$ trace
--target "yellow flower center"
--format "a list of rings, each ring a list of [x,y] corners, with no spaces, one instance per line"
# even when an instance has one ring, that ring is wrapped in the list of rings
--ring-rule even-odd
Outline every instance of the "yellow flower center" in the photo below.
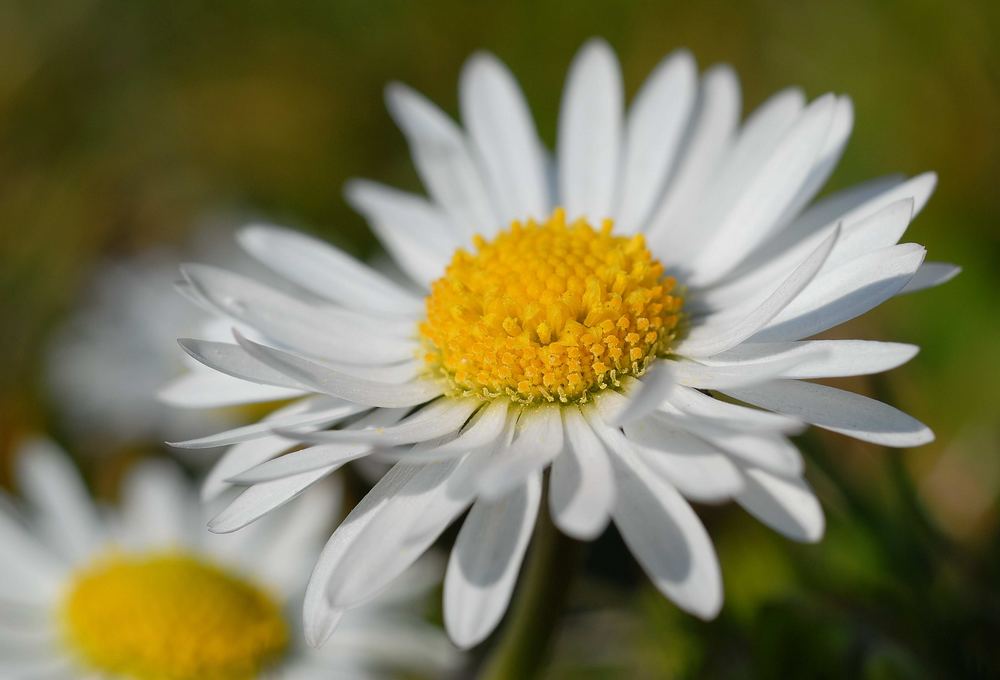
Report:
[[[515,222],[491,241],[476,236],[474,253],[458,249],[442,277],[433,283],[426,301],[427,320],[420,325],[429,370],[449,385],[451,393],[490,399],[505,395],[519,404],[540,401],[585,402],[598,390],[620,385],[622,377],[641,374],[653,359],[668,353],[680,316],[682,297],[673,293],[675,281],[663,275],[663,266],[650,255],[642,236],[614,236],[612,220],[605,220],[598,231],[582,218],[567,225],[564,211],[558,208],[547,222]]]
[[[85,664],[99,672],[143,680],[246,680],[254,678],[282,655],[289,643],[289,629],[278,604],[258,588],[214,566],[185,555],[165,554],[139,557],[114,556],[100,561],[77,576],[62,610],[69,644]]]

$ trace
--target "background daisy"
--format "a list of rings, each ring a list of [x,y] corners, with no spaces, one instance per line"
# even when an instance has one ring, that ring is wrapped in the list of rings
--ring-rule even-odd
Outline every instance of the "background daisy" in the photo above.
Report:
[[[5,678],[118,678],[188,680],[211,678],[386,678],[401,669],[437,677],[456,660],[443,635],[420,620],[413,605],[433,586],[435,569],[425,568],[371,607],[344,617],[341,635],[321,650],[305,647],[297,624],[304,580],[331,516],[336,514],[341,495],[330,485],[308,493],[285,520],[262,523],[236,537],[217,537],[206,532],[195,496],[175,466],[162,462],[140,463],[123,482],[121,511],[94,507],[77,473],[61,451],[45,440],[26,442],[18,458],[19,482],[29,507],[23,516],[9,499],[0,515],[3,584],[0,589],[0,673]]]

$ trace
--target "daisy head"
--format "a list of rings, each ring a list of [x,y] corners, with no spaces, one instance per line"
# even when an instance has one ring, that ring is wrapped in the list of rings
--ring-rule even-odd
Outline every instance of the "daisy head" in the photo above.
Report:
[[[161,462],[141,464],[125,479],[121,512],[104,513],[94,506],[70,462],[50,442],[38,440],[24,445],[18,459],[19,485],[29,506],[24,514],[11,502],[0,510],[0,548],[4,579],[0,589],[0,675],[5,678],[128,678],[136,680],[244,680],[258,677],[300,679],[339,677],[377,677],[391,665],[436,674],[451,665],[454,656],[444,637],[408,613],[406,605],[434,583],[420,573],[369,607],[344,616],[342,633],[321,651],[302,644],[297,612],[302,600],[302,588],[339,498],[336,488],[317,489],[306,495],[292,517],[270,519],[237,536],[220,537],[205,531],[203,516],[187,484],[175,467]]]
[[[929,428],[887,404],[808,380],[879,372],[900,365],[917,353],[913,345],[872,341],[809,339],[894,297],[948,280],[958,269],[924,262],[924,248],[898,241],[933,189],[934,175],[881,178],[813,202],[844,150],[854,119],[848,98],[828,94],[809,103],[796,88],[779,92],[741,122],[738,79],[725,65],[699,73],[691,54],[681,51],[664,58],[626,109],[618,63],[607,44],[592,40],[575,57],[565,86],[554,156],[540,142],[527,104],[511,73],[492,55],[475,54],[462,71],[459,89],[461,126],[413,90],[395,83],[386,90],[389,110],[407,138],[426,198],[365,181],[350,182],[346,193],[411,282],[401,285],[311,237],[268,226],[251,226],[239,238],[246,250],[301,289],[290,295],[214,268],[186,266],[182,289],[206,308],[257,331],[260,341],[236,331],[233,342],[180,341],[203,364],[249,382],[299,391],[303,399],[260,425],[189,443],[237,443],[227,456],[227,480],[249,488],[211,523],[214,531],[233,531],[280,505],[348,460],[369,456],[396,463],[334,533],[313,573],[305,633],[317,643],[333,632],[337,612],[374,598],[468,508],[450,559],[445,585],[445,620],[453,641],[467,647],[489,635],[507,606],[547,486],[547,511],[563,533],[593,539],[612,521],[655,585],[685,610],[709,619],[722,605],[721,577],[713,547],[690,503],[735,501],[758,519],[795,540],[816,541],[823,533],[823,513],[803,475],[802,458],[788,437],[810,424],[876,444],[906,448],[931,440]]]

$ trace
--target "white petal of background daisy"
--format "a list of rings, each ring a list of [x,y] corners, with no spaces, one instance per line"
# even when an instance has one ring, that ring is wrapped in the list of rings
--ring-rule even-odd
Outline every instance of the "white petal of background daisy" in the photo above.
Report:
[[[395,83],[387,89],[388,109],[404,132],[428,198],[360,180],[348,185],[347,196],[413,283],[401,286],[314,238],[269,226],[248,227],[239,238],[249,253],[303,289],[302,296],[279,294],[249,280],[203,266],[185,267],[186,287],[209,308],[258,332],[260,342],[235,333],[233,342],[180,341],[192,357],[230,376],[314,395],[263,424],[186,444],[237,443],[227,456],[225,475],[250,488],[212,523],[214,531],[234,531],[278,506],[349,459],[368,455],[398,461],[333,534],[312,576],[305,631],[314,644],[329,636],[341,612],[374,598],[469,507],[448,565],[444,596],[447,630],[460,647],[475,645],[494,629],[508,605],[538,512],[548,512],[563,533],[593,539],[612,521],[655,585],[686,611],[710,619],[723,603],[720,572],[710,539],[688,502],[736,501],[758,519],[795,540],[816,541],[824,533],[821,507],[804,479],[801,456],[788,437],[810,424],[878,444],[907,448],[931,441],[930,429],[887,404],[807,380],[880,372],[900,365],[917,353],[913,345],[869,341],[808,339],[892,298],[951,278],[958,268],[925,262],[923,247],[897,243],[934,188],[934,175],[878,180],[811,202],[840,158],[852,125],[852,106],[846,97],[827,95],[808,103],[798,89],[779,92],[740,124],[739,86],[731,69],[719,65],[699,76],[691,54],[677,51],[659,65],[626,111],[617,58],[603,41],[591,41],[575,57],[565,86],[554,160],[540,142],[524,97],[510,72],[493,55],[475,54],[462,72],[459,90],[462,127],[410,88]]]
[[[23,512],[10,500],[0,510],[0,676],[6,679],[67,679],[202,680],[206,678],[284,678],[290,680],[388,677],[393,668],[438,677],[456,662],[455,652],[442,632],[421,621],[412,606],[435,584],[437,568],[426,562],[371,605],[343,616],[338,634],[322,651],[305,646],[298,623],[303,587],[339,503],[339,490],[326,484],[305,494],[293,510],[277,514],[239,534],[220,536],[207,532],[196,497],[175,466],[162,462],[141,463],[124,481],[120,512],[95,507],[70,461],[47,440],[34,440],[22,446],[17,459],[18,481],[29,512]]]

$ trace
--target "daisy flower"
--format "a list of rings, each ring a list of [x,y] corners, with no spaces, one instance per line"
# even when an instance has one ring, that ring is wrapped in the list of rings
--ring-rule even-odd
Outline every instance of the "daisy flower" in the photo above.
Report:
[[[296,625],[303,587],[340,497],[336,490],[315,488],[285,518],[275,517],[235,536],[218,536],[207,532],[196,498],[176,467],[163,462],[143,462],[125,479],[121,512],[111,513],[95,507],[70,461],[48,441],[34,440],[24,445],[17,460],[18,481],[32,512],[20,513],[12,501],[0,506],[0,674],[5,679],[247,680],[260,677],[294,680],[389,677],[390,668],[422,671],[435,678],[454,663],[454,651],[444,635],[407,611],[433,584],[425,568],[375,602],[344,617],[338,636],[322,651],[304,646]]]
[[[234,531],[282,504],[348,460],[372,454],[397,462],[333,534],[312,574],[306,634],[316,644],[331,634],[340,612],[375,597],[469,507],[447,565],[444,616],[451,638],[463,648],[482,641],[498,623],[509,601],[547,485],[547,510],[563,533],[582,539],[594,538],[612,521],[655,586],[685,610],[710,619],[723,602],[720,571],[711,541],[689,502],[735,501],[764,523],[798,541],[816,541],[824,531],[821,507],[803,477],[803,459],[788,437],[810,424],[876,444],[906,448],[931,441],[929,428],[890,406],[810,379],[868,374],[896,367],[917,353],[913,345],[855,340],[808,340],[900,294],[940,283],[958,271],[949,265],[925,263],[921,245],[897,243],[934,188],[934,175],[881,178],[811,203],[841,156],[853,122],[849,99],[829,94],[807,103],[799,89],[782,90],[740,123],[740,91],[733,71],[721,65],[699,75],[689,52],[671,54],[658,66],[625,111],[619,65],[606,43],[592,40],[574,59],[564,91],[554,159],[541,143],[514,76],[492,55],[475,54],[460,75],[461,126],[413,90],[395,83],[387,89],[388,108],[406,137],[429,198],[358,180],[347,186],[347,196],[413,283],[401,286],[314,238],[269,226],[250,226],[239,237],[250,254],[303,289],[290,296],[213,267],[185,266],[183,289],[205,307],[256,330],[263,342],[235,332],[235,342],[180,341],[193,358],[224,373],[255,383],[299,390],[305,398],[261,424],[188,444],[240,442],[227,458],[227,479],[250,487],[210,524],[216,532]]]

